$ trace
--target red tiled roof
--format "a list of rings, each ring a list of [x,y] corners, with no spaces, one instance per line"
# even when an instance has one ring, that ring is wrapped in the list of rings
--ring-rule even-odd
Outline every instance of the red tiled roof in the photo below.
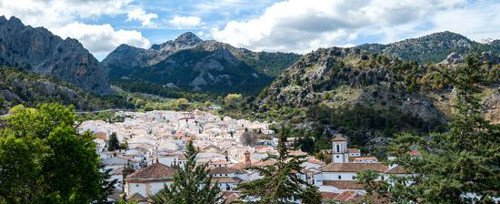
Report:
[[[332,141],[347,141],[347,139],[341,135],[340,134],[336,134],[334,138],[332,138]]]
[[[371,170],[382,173],[386,171],[388,168],[385,164],[381,163],[331,163],[321,168],[321,171],[326,172],[358,172],[367,170]]]
[[[372,157],[368,156],[370,157],[350,157],[349,160],[352,161],[361,161],[368,160],[377,161],[379,160],[375,157],[371,156]]]
[[[321,199],[324,200],[322,199],[327,200],[333,200],[339,195],[338,193],[326,192],[320,192]]]
[[[225,201],[225,203],[232,203],[239,200],[239,196],[240,197],[239,193],[235,192],[223,192],[223,197]]]
[[[322,164],[323,162],[311,156],[309,157],[308,158],[307,162],[315,164]]]
[[[171,167],[169,167],[160,163],[154,163],[152,165],[135,172],[129,175],[125,180],[127,182],[141,183],[145,182],[164,181],[168,181],[173,180],[173,177],[175,173],[175,169]]]
[[[236,171],[237,170],[232,168],[226,167],[216,167],[211,169],[210,170],[210,174],[222,174],[235,173]]]
[[[417,150],[411,150],[409,153],[410,155],[415,156],[421,156],[421,152]]]
[[[211,182],[214,183],[240,183],[242,180],[237,177],[212,177],[212,178]]]
[[[337,187],[335,188],[342,189],[352,189],[359,190],[364,189],[364,184],[360,183],[355,182],[357,181],[343,180],[325,180],[324,182],[323,180],[323,185]]]
[[[343,202],[349,201],[355,198],[360,194],[356,191],[352,191],[348,190],[349,191],[345,191],[339,194],[335,199],[335,200]]]
[[[348,153],[360,153],[360,150],[355,148],[348,148],[347,151],[348,149]]]
[[[130,201],[143,202],[147,201],[147,199],[138,193],[136,193],[132,195],[129,199]]]
[[[106,133],[102,132],[97,132],[96,134],[95,132],[96,138],[101,139],[107,141],[107,137]]]
[[[391,174],[407,174],[406,168],[405,170],[404,168],[400,166],[395,166],[397,167],[394,167],[390,169],[389,169],[384,173]]]

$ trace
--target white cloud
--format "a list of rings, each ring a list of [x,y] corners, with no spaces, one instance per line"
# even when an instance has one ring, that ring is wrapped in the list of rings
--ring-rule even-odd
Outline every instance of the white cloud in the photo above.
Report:
[[[140,47],[148,47],[150,43],[148,39],[144,38],[140,32],[133,30],[116,30],[109,24],[92,25],[79,22],[82,19],[94,19],[103,16],[113,16],[122,14],[126,14],[126,11],[135,11],[130,7],[131,0],[14,0],[0,0],[0,15],[4,15],[8,17],[15,16],[21,19],[24,24],[35,26],[43,26],[63,38],[68,37],[74,38],[78,40],[93,54],[99,59],[101,59],[119,45],[124,43]],[[134,12],[131,17],[135,20],[139,20],[143,24],[149,24],[155,16],[149,13]]]
[[[456,32],[475,38],[475,34],[497,38],[500,32],[500,12],[494,12],[500,10],[500,5],[498,1],[488,0],[473,2],[462,0],[395,0],[391,1],[385,0],[316,0],[313,4],[308,0],[288,0],[276,3],[266,9],[262,15],[245,21],[230,21],[222,28],[214,28],[211,32],[214,39],[242,47],[246,47],[254,50],[308,52],[319,47],[327,47],[360,43],[364,39],[372,39],[372,41],[390,42],[410,37],[416,37],[424,33],[448,30]]]
[[[174,16],[173,18],[168,21],[171,25],[180,28],[191,28],[196,27],[201,25],[201,18],[193,16]]]
[[[112,50],[121,44],[126,44],[138,47],[146,48],[150,48],[150,41],[142,36],[140,32],[133,30],[132,31],[126,30],[115,30],[112,26],[108,24],[100,25],[92,25],[80,23],[72,23],[60,28],[54,29],[54,33],[60,36],[65,37],[69,37],[78,39],[90,52],[94,54],[99,58],[101,58],[106,55]]]
[[[140,21],[142,26],[151,26],[153,25],[152,20],[158,18],[158,15],[154,13],[147,13],[141,8],[135,8],[133,9],[127,13],[127,21],[130,21],[135,20]]]

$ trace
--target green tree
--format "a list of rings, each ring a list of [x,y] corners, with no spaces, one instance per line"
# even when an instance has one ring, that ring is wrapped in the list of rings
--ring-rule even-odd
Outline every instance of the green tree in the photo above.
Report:
[[[262,166],[260,167],[256,166],[248,168],[258,171],[262,178],[257,179],[249,182],[242,183],[237,187],[242,193],[242,198],[251,201],[256,200],[255,203],[271,203],[275,204],[280,203],[288,203],[291,201],[301,199],[308,202],[315,203],[319,203],[317,198],[319,197],[317,189],[313,187],[296,175],[302,173],[302,169],[301,165],[305,160],[305,156],[298,156],[290,155],[287,147],[286,146],[286,136],[285,129],[282,127],[278,145],[278,155],[270,154],[263,161],[273,161],[274,164]]]
[[[110,136],[110,137],[107,143],[107,150],[109,151],[113,151],[117,149],[120,149],[120,145],[116,134],[114,131]]]
[[[89,133],[78,134],[75,127],[76,121],[76,116],[72,108],[67,108],[58,104],[43,104],[33,108],[27,108],[21,105],[12,108],[8,117],[6,117],[7,127],[0,131],[0,185],[0,200],[4,200],[8,203],[88,203],[95,200],[101,189],[98,155],[95,151],[94,137]]]
[[[209,173],[208,164],[197,165],[195,160],[198,153],[191,140],[187,146],[185,154],[187,160],[186,164],[176,171],[172,185],[166,186],[155,195],[151,197],[153,203],[160,204],[195,204],[218,203],[223,202],[221,195],[220,190],[217,184],[212,183],[212,177]]]
[[[107,197],[112,194],[113,194],[115,187],[114,188],[115,184],[119,181],[116,179],[111,179],[111,173],[112,169],[104,169],[104,166],[101,166],[100,176],[101,180],[101,190],[99,194],[97,199],[94,201],[97,203],[106,204],[111,203],[107,201]]]
[[[243,98],[241,94],[237,94],[231,93],[227,95],[224,98],[224,107],[230,109],[238,108],[238,107],[241,103]]]
[[[478,203],[489,203],[493,197],[499,197],[500,181],[500,125],[494,125],[484,119],[483,110],[477,95],[479,89],[477,85],[482,79],[478,72],[480,65],[477,57],[468,56],[466,65],[457,67],[455,77],[445,76],[453,83],[455,92],[454,107],[454,113],[448,125],[448,131],[444,133],[434,134],[424,138],[411,134],[401,134],[391,147],[391,152],[398,157],[394,162],[404,167],[411,176],[403,177],[392,177],[388,180],[382,181],[375,179],[380,176],[367,171],[358,177],[369,186],[368,193],[374,195],[382,196],[394,202],[439,203],[470,203],[474,200]],[[407,153],[413,148],[417,148],[422,153],[422,157],[415,157]]]

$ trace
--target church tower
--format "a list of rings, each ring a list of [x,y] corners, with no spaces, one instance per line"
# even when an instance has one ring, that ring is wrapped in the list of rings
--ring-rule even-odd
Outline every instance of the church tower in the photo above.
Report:
[[[343,135],[337,134],[333,136],[332,143],[332,163],[347,163],[349,162],[347,146],[347,139],[342,136]]]

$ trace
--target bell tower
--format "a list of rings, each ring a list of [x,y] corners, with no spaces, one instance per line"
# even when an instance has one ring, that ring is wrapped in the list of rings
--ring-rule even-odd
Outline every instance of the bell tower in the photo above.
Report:
[[[332,140],[332,163],[347,163],[349,162],[347,146],[347,139],[341,135],[339,134],[335,134]]]

